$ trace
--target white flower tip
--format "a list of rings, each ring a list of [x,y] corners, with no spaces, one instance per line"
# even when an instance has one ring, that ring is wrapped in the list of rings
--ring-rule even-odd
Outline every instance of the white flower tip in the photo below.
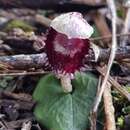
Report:
[[[93,33],[93,29],[83,17],[81,13],[75,12],[69,12],[71,13],[66,13],[61,15],[57,17],[53,20],[52,21],[50,26],[58,32],[62,33],[68,36],[68,38],[78,38],[85,39],[89,38],[92,34]]]

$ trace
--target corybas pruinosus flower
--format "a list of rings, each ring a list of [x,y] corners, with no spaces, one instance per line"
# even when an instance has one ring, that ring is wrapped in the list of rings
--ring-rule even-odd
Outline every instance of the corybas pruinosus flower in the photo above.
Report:
[[[85,57],[85,56],[89,54],[90,43],[89,38],[92,34],[93,33],[93,29],[82,16],[80,13],[75,12],[71,12],[69,13],[63,14],[55,18],[51,23],[50,28],[48,31],[46,42],[46,49],[49,62],[50,63],[53,70],[56,74],[61,80],[61,83],[65,92],[72,92],[71,79],[76,71],[80,71],[81,67],[83,67],[83,61]]]

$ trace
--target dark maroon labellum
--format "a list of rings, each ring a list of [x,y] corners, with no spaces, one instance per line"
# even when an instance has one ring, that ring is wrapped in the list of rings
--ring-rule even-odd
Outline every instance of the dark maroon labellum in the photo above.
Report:
[[[46,49],[49,62],[51,65],[53,70],[57,73],[65,73],[63,74],[69,73],[73,73],[78,70],[83,66],[83,60],[86,54],[87,56],[89,52],[89,50],[90,44],[89,39],[71,38],[70,39],[64,34],[58,32],[51,27],[47,35],[46,44]]]

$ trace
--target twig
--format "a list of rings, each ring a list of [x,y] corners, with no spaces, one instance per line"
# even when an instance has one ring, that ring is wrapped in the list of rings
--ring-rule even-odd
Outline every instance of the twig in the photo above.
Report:
[[[98,30],[102,37],[103,36],[110,35],[111,33],[105,21],[105,19],[99,12],[95,13],[95,11],[92,16],[93,16],[94,21]],[[110,39],[103,39],[104,42],[109,43],[110,43]],[[101,26],[102,24],[102,28]]]
[[[108,63],[107,71],[102,84],[101,87],[100,91],[97,98],[96,99],[95,104],[93,110],[93,112],[97,112],[98,107],[100,102],[101,102],[102,95],[103,93],[108,79],[110,70],[114,59],[115,58],[116,50],[117,46],[116,48],[117,44],[116,33],[116,12],[115,5],[113,0],[107,0],[109,8],[111,9],[112,17],[112,36],[113,34],[112,39],[112,44],[110,57]]]
[[[129,84],[130,82],[130,77],[128,76],[129,77],[125,76],[127,77],[122,77],[116,76],[115,78],[114,76],[114,80],[116,78],[117,81],[121,84],[126,85],[124,84]]]
[[[128,99],[129,102],[130,100],[130,93],[129,93],[124,89],[126,88],[124,88],[116,81],[110,76],[109,75],[108,81],[113,85],[111,86],[115,88],[113,89],[115,89],[123,96],[127,99]],[[103,76],[105,76],[105,74],[106,70],[104,70],[100,67],[96,67],[97,71]]]
[[[7,45],[18,52],[21,52],[25,54],[25,53],[30,54],[28,53],[33,53],[38,52],[42,49],[43,52],[43,49],[42,48],[44,48],[45,42],[44,43],[45,37],[46,36],[40,36],[36,35],[38,36],[34,35],[30,36],[25,36],[28,34],[24,33],[26,34],[22,34],[18,36],[9,36],[0,38],[3,40],[3,45],[4,45],[8,46]],[[41,48],[38,48],[39,46],[37,45],[40,45]]]
[[[23,119],[15,121],[7,122],[6,123],[8,127],[8,128],[12,129],[16,129],[21,127],[24,122],[32,121],[34,119],[31,118],[27,118],[29,119]]]
[[[14,36],[7,36],[7,33],[6,36],[1,36],[0,34],[0,38],[3,40],[4,44],[7,44],[13,48],[13,47],[17,48],[21,49],[20,48],[25,50],[30,49],[34,51],[35,51],[35,48],[33,48],[34,41],[35,42],[37,41],[33,39],[28,38],[30,37],[24,36],[16,36],[18,37]],[[106,34],[108,35],[104,35],[99,37],[90,38],[90,39],[92,42],[101,41],[101,40],[103,41],[105,39],[111,39],[112,37],[112,35],[108,34],[110,35]],[[130,35],[130,33],[119,33],[121,34],[116,34],[116,36],[117,38],[122,37],[126,37]],[[45,38],[44,36],[38,36],[36,34],[36,37],[40,37],[40,38],[42,37],[44,42]],[[42,22],[44,23],[46,21],[41,21]],[[40,23],[40,20],[38,17],[39,20],[38,20]],[[24,45],[24,46],[21,45],[25,44]],[[38,16],[39,18],[39,15]],[[41,15],[40,16],[41,18]],[[42,17],[41,19],[42,20]]]
[[[93,113],[93,111],[91,111],[90,116],[91,130],[96,130],[96,123],[97,117],[97,113]],[[100,75],[98,82],[97,93],[98,95],[100,88],[102,79]]]
[[[0,38],[3,40],[4,44],[7,44],[12,47],[17,47],[18,49],[18,47],[23,49],[25,50],[30,49],[35,51],[35,48],[33,48],[34,41],[35,42],[37,41],[33,39],[28,38],[30,37],[24,36],[16,36],[18,37],[14,36],[7,36],[7,33],[6,36],[1,36],[0,34]],[[112,35],[108,34],[106,35],[105,35],[98,37],[90,38],[91,41],[94,42],[102,40],[103,41],[105,39],[111,39],[112,37]],[[129,31],[128,33],[124,33],[116,34],[116,36],[117,38],[122,37],[126,37],[130,35]],[[37,36],[36,34],[36,37],[39,37],[43,39],[43,41],[45,40],[45,36]],[[39,20],[37,21],[42,22],[44,23],[45,21],[40,21],[40,19],[38,18]],[[39,16],[37,17],[42,17],[40,14],[40,16],[38,15]],[[24,45],[24,46],[21,45],[25,44]],[[49,22],[48,23],[49,25]],[[42,18],[41,19],[42,20]]]
[[[97,2],[94,3],[93,0],[72,0],[73,2],[80,3],[93,5],[97,4]],[[98,1],[98,3],[99,3],[99,2]]]
[[[92,17],[98,30],[101,35],[101,36],[110,35],[111,33],[105,20],[104,16],[98,11],[97,12],[93,12]],[[109,41],[111,40],[109,39],[104,39],[104,40],[106,43],[111,43]],[[91,0],[93,4],[97,4],[98,2],[95,0]],[[101,3],[101,0],[100,1]]]
[[[117,61],[122,61],[122,59],[129,58],[130,56],[130,47],[128,46],[124,47],[125,48],[121,47],[117,48],[115,59]],[[99,61],[108,61],[108,57],[110,54],[110,49],[105,49],[107,50],[102,49],[104,50],[100,49],[100,54],[98,60]],[[92,57],[91,55],[91,57],[90,60]]]
[[[92,41],[97,41],[101,40],[108,39],[112,38],[112,35],[105,35],[107,36],[102,36],[89,39]],[[116,37],[125,37],[130,35],[130,33],[119,33],[121,34],[116,34]]]
[[[47,27],[49,27],[51,22],[51,19],[48,18],[42,15],[36,15],[35,18],[36,22],[38,22],[43,25]]]
[[[32,123],[31,122],[31,121],[27,122],[24,122],[21,130],[31,130]]]
[[[45,71],[41,70],[43,71],[39,71],[31,72],[26,71],[11,73],[13,72],[8,72],[4,73],[6,72],[2,73],[1,71],[0,77],[3,76],[19,76],[32,75],[41,75],[45,74],[50,73],[49,71]]]
[[[116,127],[114,113],[114,108],[112,100],[111,89],[111,84],[108,82],[107,81],[106,87],[103,94],[104,108],[105,112],[106,124],[106,130],[116,130]]]
[[[30,94],[21,93],[17,93],[19,94],[10,92],[4,91],[3,90],[2,95],[3,97],[7,97],[13,99],[22,101],[31,102],[32,100],[32,96],[28,95]]]
[[[130,7],[128,7],[126,16],[124,24],[124,27],[122,31],[124,33],[129,33],[130,25],[129,20],[130,22]],[[123,38],[121,45],[122,46],[126,46],[126,45],[128,38],[129,37],[124,37],[126,38]],[[126,4],[128,3],[127,1]],[[129,5],[128,4],[128,6],[129,6]]]
[[[5,68],[1,68],[1,69],[5,69],[7,70],[3,73],[4,72],[0,72],[0,76],[4,76],[8,74],[6,73],[10,73],[9,75],[27,75],[27,73],[29,74],[28,75],[38,74],[42,74],[46,72],[43,71],[39,72],[34,72],[34,70],[32,72],[28,71],[30,72],[26,72],[26,70],[34,68],[35,69],[40,68],[42,68],[42,70],[46,70],[46,66],[50,65],[49,64],[47,60],[46,54],[44,53],[40,53],[42,54],[23,55],[6,56],[1,56],[0,59],[0,65]],[[130,46],[126,46],[126,47],[123,48],[123,47],[117,49],[115,60],[119,61],[126,58],[130,58]],[[110,53],[110,49],[101,49],[100,47],[100,54],[98,60],[99,61],[107,61]],[[94,62],[92,61],[96,58],[95,57],[93,53],[91,54],[87,57],[86,61],[88,64],[88,60],[90,62]],[[24,72],[22,71],[21,73],[21,71],[14,73],[16,72],[11,73],[10,72],[12,70],[24,70]],[[51,68],[50,69],[51,71]]]
[[[35,9],[53,10],[56,12],[61,13],[66,12],[70,12],[75,11],[75,9],[80,12],[83,11],[81,12],[85,11],[83,12],[87,11],[86,12],[93,10],[96,10],[102,8],[106,7],[105,6],[105,5],[101,3],[93,5],[89,3],[91,2],[85,4],[72,2],[63,0],[52,0],[54,1],[50,0],[31,0],[25,1],[27,0],[22,0],[19,2],[16,0],[10,0],[12,1],[4,0],[0,0],[0,8],[8,9],[13,8],[28,8],[33,9],[37,10]]]
[[[33,106],[34,108],[35,102],[33,101],[29,101],[31,102],[27,101],[14,100],[8,99],[2,99],[1,98],[0,103],[1,108],[3,105],[3,107],[9,105],[14,106],[15,109],[20,110],[28,110],[26,111],[32,110]]]
[[[12,67],[10,68],[8,69],[12,69],[13,66],[13,68],[18,69],[24,69],[24,71],[26,67],[26,69],[29,68],[40,68],[38,67],[42,68],[45,64],[47,60],[46,54],[44,53],[39,54],[25,55],[6,56],[1,56],[0,59],[1,65],[2,63],[6,64],[5,63],[9,65],[10,66]]]

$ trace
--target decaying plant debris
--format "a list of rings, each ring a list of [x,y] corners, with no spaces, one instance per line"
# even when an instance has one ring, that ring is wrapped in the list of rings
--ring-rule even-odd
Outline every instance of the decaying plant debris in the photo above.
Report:
[[[70,1],[58,0],[27,0],[0,0],[0,68],[0,130],[49,130],[49,128],[53,128],[54,130],[58,130],[59,126],[54,122],[55,118],[47,117],[46,115],[42,115],[41,119],[46,121],[39,120],[37,111],[43,106],[41,99],[45,103],[47,99],[45,101],[44,96],[39,91],[43,91],[47,98],[52,94],[56,96],[48,101],[55,101],[55,105],[51,108],[57,110],[57,118],[61,119],[58,114],[60,113],[59,109],[64,103],[62,105],[59,98],[57,102],[58,97],[62,97],[64,102],[72,100],[73,104],[71,108],[79,116],[86,112],[82,105],[86,107],[88,103],[84,103],[84,98],[91,103],[91,108],[93,105],[93,110],[88,112],[85,118],[85,114],[81,120],[76,122],[79,118],[74,115],[73,127],[72,130],[84,130],[84,120],[87,121],[86,124],[88,130],[102,130],[100,129],[109,130],[130,130],[130,53],[130,46],[129,37],[130,39],[129,26],[129,0],[118,1],[110,0],[105,1],[87,0],[74,0]],[[54,72],[52,66],[48,62],[46,47],[47,34],[49,33],[48,29],[50,28],[51,21],[56,17],[63,13],[67,13],[70,12],[78,12],[82,13],[84,17],[94,29],[94,33],[90,39],[89,37],[89,42],[96,45],[98,47],[98,51],[90,45],[89,53],[83,61],[84,65],[81,70],[86,74],[90,75],[90,77],[77,73],[75,79],[71,78],[72,82],[72,85],[77,85],[72,92],[65,97],[60,95],[55,95],[55,90],[62,91],[59,87],[59,82],[53,75]],[[84,90],[88,89],[85,85],[89,83],[92,88],[90,88],[87,99],[87,94],[83,97],[82,93],[84,94],[82,86],[84,86]],[[66,121],[60,122],[63,127],[61,130],[71,129],[69,125]],[[50,90],[45,87],[49,85],[52,86],[54,82],[54,91],[50,93]],[[93,88],[97,83],[94,77],[99,78],[98,88],[97,90]],[[89,94],[94,95],[96,91],[97,97],[95,95],[95,102],[90,99]],[[71,113],[65,105],[64,108],[69,114]],[[49,117],[52,110],[45,105],[51,112],[47,112]],[[81,100],[75,98],[76,92]],[[87,118],[91,121],[91,126],[87,125],[89,124]],[[78,110],[81,104],[81,114]],[[40,87],[43,82],[44,84],[42,90]],[[98,58],[94,55],[99,53]],[[81,86],[82,87],[78,90],[77,86]],[[59,108],[58,108],[56,104],[60,104]],[[56,112],[52,111],[52,116]],[[68,119],[70,115],[64,117]],[[71,96],[67,100],[67,96]],[[90,110],[89,106],[86,110]],[[46,112],[38,112],[42,114]],[[66,123],[66,126],[61,123]],[[95,77],[91,76],[92,73]],[[74,104],[79,103],[77,106]],[[37,106],[41,106],[38,109]],[[45,108],[43,111],[47,111]]]

